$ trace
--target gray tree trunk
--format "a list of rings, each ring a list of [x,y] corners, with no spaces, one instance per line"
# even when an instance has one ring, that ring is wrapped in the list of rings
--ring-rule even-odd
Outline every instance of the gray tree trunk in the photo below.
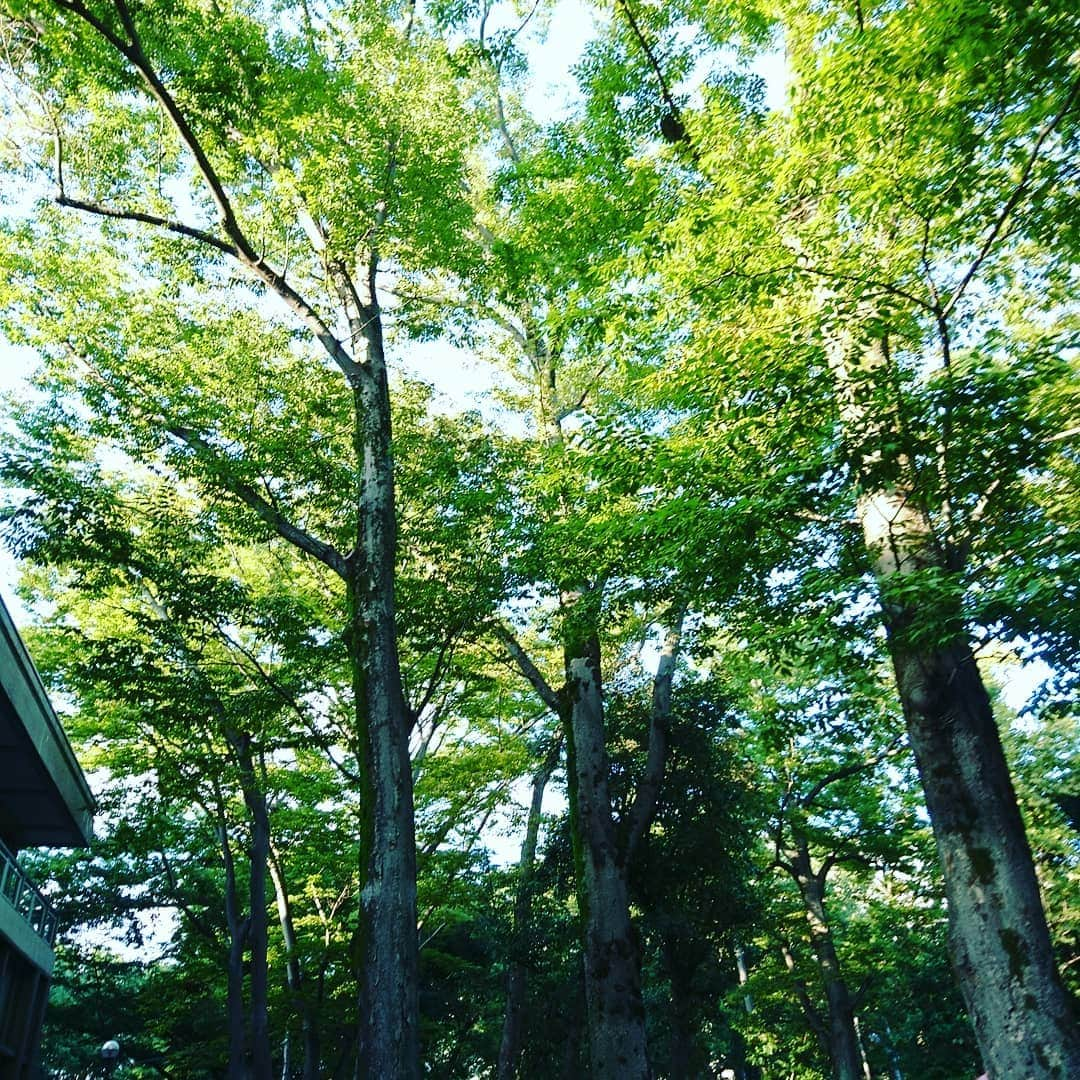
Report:
[[[284,874],[275,851],[271,849],[269,868],[275,891],[275,896],[284,947],[286,970],[286,980],[294,1011],[300,1016],[303,1048],[302,1080],[319,1080],[321,1055],[318,1028],[312,1013],[312,1004],[306,999],[304,975],[299,962],[294,920],[292,914],[292,904]],[[291,1041],[288,1045],[291,1053]]]
[[[396,542],[390,403],[380,321],[372,284],[371,308],[365,312],[366,362],[354,383],[354,449],[359,472],[357,549],[347,559],[346,582],[349,595],[349,650],[353,671],[359,755],[365,777],[364,804],[367,808],[361,838],[363,987],[361,991],[362,1071],[373,1080],[419,1080],[418,995],[418,957],[413,786],[408,743],[411,724],[402,687],[397,650],[394,593]]]
[[[234,862],[223,811],[219,806],[220,821],[218,830],[225,873],[224,906],[229,945],[227,960],[226,1005],[226,1021],[228,1036],[228,1053],[227,1080],[245,1080],[245,1053],[246,1031],[243,988],[243,961],[247,927],[240,914]]]
[[[268,1010],[268,924],[266,894],[267,868],[270,855],[270,828],[265,791],[256,778],[250,733],[229,735],[240,769],[242,792],[250,823],[251,837],[249,852],[249,895],[250,911],[248,923],[251,1059],[250,1075],[253,1080],[271,1080],[272,1066]]]
[[[630,919],[627,886],[615,830],[608,787],[609,764],[606,752],[599,642],[594,634],[571,635],[565,655],[569,722],[567,760],[584,940],[585,991],[589,1033],[591,1076],[594,1080],[646,1080],[651,1074],[648,1062],[638,952]]]
[[[907,648],[896,629],[895,610],[888,619],[894,668],[945,879],[952,959],[989,1078],[997,1080],[1019,1077],[1041,1080],[1080,1077],[1080,1043],[1074,1005],[1060,981],[1029,847],[989,699],[970,648],[963,640],[932,652]]]
[[[1030,850],[990,702],[957,609],[942,611],[942,598],[913,596],[904,579],[926,569],[955,572],[956,548],[937,538],[908,463],[896,456],[893,483],[864,481],[857,512],[880,591],[882,615],[902,706],[936,840],[948,901],[952,961],[990,1080],[1065,1080],[1080,1076],[1080,1040],[1074,1004],[1065,991],[1057,971]],[[854,350],[836,344],[832,360],[841,395],[841,411],[859,474],[871,478],[885,461],[886,447],[903,430],[897,417],[871,413],[864,394],[875,376],[887,379],[889,360],[886,343],[874,342]],[[857,381],[849,367],[851,350],[862,367]],[[929,628],[925,604],[933,602],[935,626]]]

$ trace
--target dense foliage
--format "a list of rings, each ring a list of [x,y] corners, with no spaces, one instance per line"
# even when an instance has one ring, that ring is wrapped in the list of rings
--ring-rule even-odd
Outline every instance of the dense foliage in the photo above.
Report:
[[[575,12],[566,3],[2,0],[3,203],[0,227],[0,332],[40,360],[34,379],[7,402],[2,539],[19,562],[28,641],[99,799],[98,839],[87,852],[22,854],[54,898],[64,929],[41,1055],[52,1076],[88,1076],[103,1038],[119,1038],[127,1077],[700,1078],[1070,1078],[1080,1066],[1080,782],[1075,691],[1080,673],[1080,389],[1077,326],[1080,14],[1073,4],[617,0],[596,6],[566,108],[535,107],[542,57]],[[1046,675],[1025,706],[1002,700],[997,684],[1026,661]]]

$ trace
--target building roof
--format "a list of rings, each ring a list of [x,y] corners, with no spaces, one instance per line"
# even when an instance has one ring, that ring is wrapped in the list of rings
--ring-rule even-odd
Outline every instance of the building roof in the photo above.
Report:
[[[13,849],[36,846],[82,846],[90,842],[95,801],[38,674],[6,608],[0,598],[0,837]]]

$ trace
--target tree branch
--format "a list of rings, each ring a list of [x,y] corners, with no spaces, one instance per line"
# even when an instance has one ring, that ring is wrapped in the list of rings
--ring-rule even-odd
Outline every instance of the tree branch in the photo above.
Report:
[[[281,537],[321,562],[344,579],[347,571],[346,559],[331,545],[315,538],[284,516],[276,507],[253,488],[229,475],[229,469],[226,465],[217,469],[219,481],[224,488],[248,506]],[[171,424],[167,429],[168,433],[198,453],[210,457],[215,465],[222,466],[221,455],[201,436],[191,430]]]
[[[521,673],[552,712],[557,716],[562,716],[564,708],[561,696],[552,688],[507,627],[497,623],[492,630],[493,634],[502,645]]]
[[[55,203],[62,207],[75,209],[94,215],[119,220],[148,224],[198,241],[234,257],[236,252],[231,244],[204,230],[170,219],[139,211],[108,207],[98,203],[69,197],[65,194],[61,185],[60,193],[55,198]]]
[[[1044,143],[1074,106],[1080,91],[1080,77],[1072,85],[1061,109],[1045,123],[1038,133],[1033,146],[1014,190],[991,225],[977,255],[941,310],[942,317],[947,317],[957,304],[985,261],[1027,189],[1030,180]]]
[[[838,781],[872,768],[899,751],[900,737],[897,737],[880,753],[868,759],[864,759],[833,770],[828,773],[823,777],[810,789],[809,793],[798,800],[798,805],[804,809],[808,809],[828,786]]]
[[[176,907],[186,915],[193,927],[204,937],[215,944],[219,942],[219,936],[210,924],[184,901],[183,894],[170,861],[164,849],[158,849],[162,864],[169,886],[172,891]]]
[[[632,31],[655,74],[658,81],[663,99],[668,109],[673,116],[678,117],[679,110],[668,87],[667,82],[653,49],[649,44],[634,15],[628,0],[617,0],[617,7],[622,10]]]
[[[426,686],[417,705],[409,708],[410,714],[417,719],[430,704],[446,669],[449,664],[457,638],[456,628],[440,643],[433,669]]]
[[[318,313],[285,279],[258,255],[240,225],[223,184],[191,126],[143,51],[134,22],[125,0],[114,0],[120,19],[131,40],[127,42],[93,14],[81,0],[52,0],[56,6],[71,13],[89,25],[129,62],[148,88],[151,95],[163,110],[195,161],[197,171],[209,190],[225,234],[232,242],[232,247],[215,238],[213,243],[208,239],[213,234],[187,228],[171,230],[199,240],[229,254],[263,281],[306,325],[349,381],[353,384],[363,376],[363,369],[354,360]],[[147,222],[166,227],[163,220]],[[123,216],[106,212],[105,216]],[[146,220],[139,216],[129,220]]]
[[[622,860],[628,864],[655,814],[668,756],[668,741],[672,702],[672,685],[682,638],[682,632],[688,605],[684,599],[675,610],[673,621],[665,637],[653,683],[646,767],[627,818],[627,836]]]
[[[824,887],[828,874],[840,859],[840,855],[834,852],[830,852],[823,861],[817,872],[814,875],[821,886]]]
[[[827,1048],[826,1029],[821,1016],[811,1000],[804,980],[796,974],[796,962],[790,947],[786,943],[782,943],[780,947],[787,968],[792,977],[792,981],[796,995],[807,1019],[822,1045]]]

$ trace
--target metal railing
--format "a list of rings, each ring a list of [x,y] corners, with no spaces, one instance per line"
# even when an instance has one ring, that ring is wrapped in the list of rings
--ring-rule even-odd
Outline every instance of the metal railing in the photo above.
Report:
[[[0,893],[28,923],[35,933],[51,946],[56,936],[57,918],[55,911],[18,864],[14,856],[4,844],[0,841]]]

